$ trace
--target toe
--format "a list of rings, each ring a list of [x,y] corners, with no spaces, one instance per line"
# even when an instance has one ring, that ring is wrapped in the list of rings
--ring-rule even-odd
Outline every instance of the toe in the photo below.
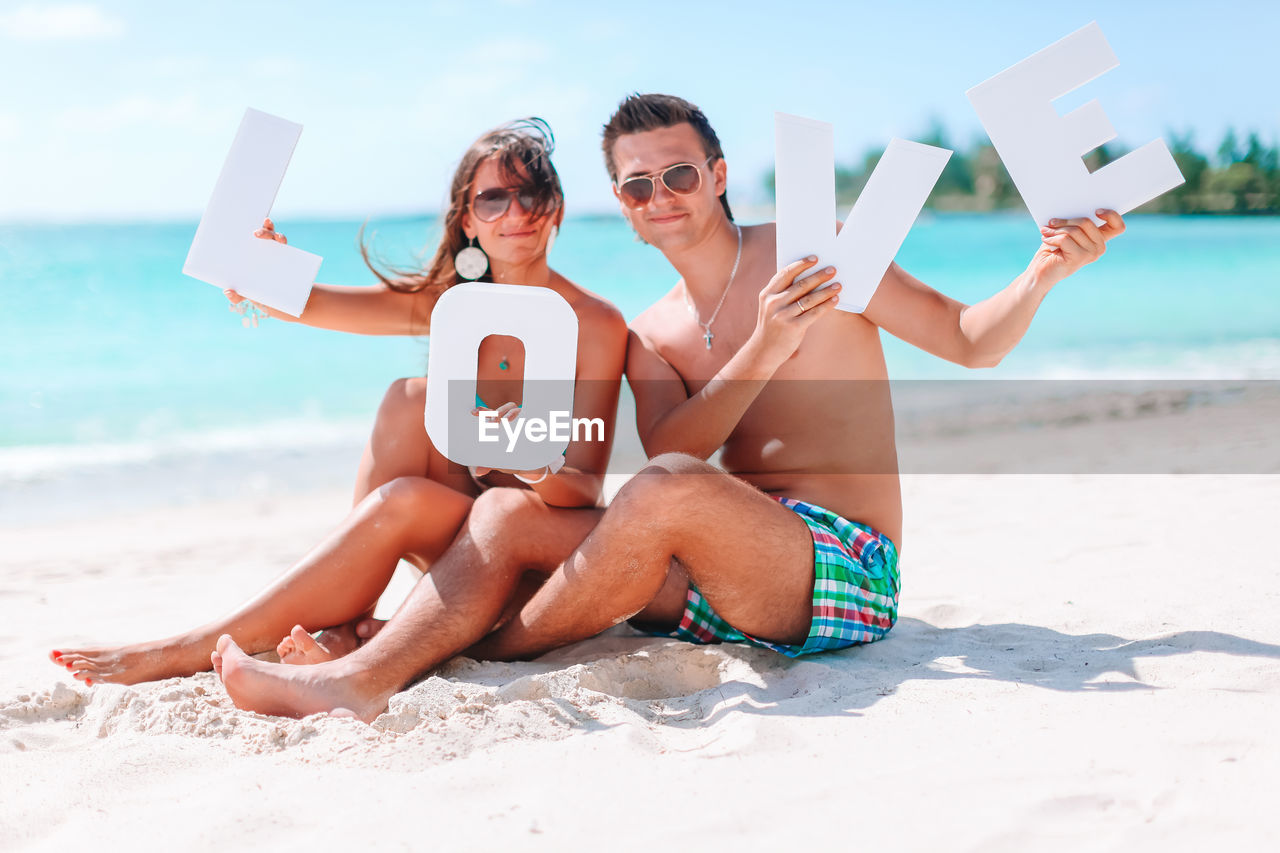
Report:
[[[303,631],[299,637],[295,636],[297,651],[302,663],[312,664],[330,660],[333,656],[327,648],[323,646],[313,637]]]
[[[300,663],[308,663],[321,650],[315,639],[299,624],[292,629],[290,637],[294,645],[295,657],[293,662]]]
[[[312,639],[299,626],[295,626],[289,635],[282,640],[277,649],[277,654],[281,663],[293,665],[306,664],[305,657],[306,648],[298,640],[299,635],[307,640]]]
[[[219,638],[216,644],[216,652],[221,656],[224,667],[229,661],[238,662],[249,656],[238,645],[229,634],[223,634]]]

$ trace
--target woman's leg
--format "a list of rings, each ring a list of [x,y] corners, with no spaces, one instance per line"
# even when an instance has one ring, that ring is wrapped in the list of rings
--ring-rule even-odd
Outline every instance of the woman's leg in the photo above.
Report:
[[[475,497],[481,492],[464,467],[451,463],[434,446],[425,432],[424,415],[427,381],[426,376],[395,380],[388,389],[379,407],[369,441],[364,451],[356,477],[353,505],[359,504],[367,495],[379,487],[401,477],[423,477],[434,480],[461,493]]]
[[[435,481],[418,478],[403,478],[382,486],[361,501],[336,532],[254,598],[230,614],[194,630],[159,641],[116,647],[92,647],[51,652],[51,658],[81,680],[130,683],[191,674],[210,669],[209,656],[220,634],[227,633],[251,653],[273,649],[298,621],[308,630],[346,623],[371,609],[403,555],[412,554],[431,562],[448,548],[470,510],[473,499]]]
[[[371,434],[360,463],[355,483],[353,505],[357,505],[372,491],[401,477],[426,477],[474,499],[481,491],[462,466],[452,465],[433,445],[425,431],[424,418],[427,377],[397,379],[388,389],[379,407]],[[279,640],[276,651],[283,663],[310,664],[342,656],[353,650],[381,626],[381,622],[372,619],[372,604],[367,612],[339,625],[327,626],[313,637],[304,626],[295,624],[289,633]],[[403,557],[422,573],[429,568],[429,560],[417,554]]]

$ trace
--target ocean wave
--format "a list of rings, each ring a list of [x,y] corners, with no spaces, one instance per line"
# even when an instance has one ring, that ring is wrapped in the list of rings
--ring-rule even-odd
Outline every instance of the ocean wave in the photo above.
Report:
[[[89,471],[155,464],[197,456],[212,456],[248,451],[258,454],[284,455],[356,447],[363,444],[369,433],[370,423],[350,421],[324,422],[312,420],[285,420],[249,426],[230,427],[186,433],[172,433],[154,440],[111,443],[55,444],[0,447],[0,484],[28,483],[62,476],[74,471]]]
[[[1280,338],[1258,338],[1234,342],[1183,346],[1151,342],[1105,348],[1091,347],[1020,351],[994,371],[972,371],[949,364],[917,350],[896,347],[888,351],[896,407],[903,422],[951,408],[953,414],[971,409],[981,399],[985,409],[997,402],[988,394],[973,395],[962,389],[972,381],[999,380],[1015,397],[1014,410],[1041,396],[1070,398],[1054,417],[1070,417],[1073,409],[1092,411],[1103,403],[1109,412],[1111,391],[1088,387],[1088,382],[1173,382],[1178,389],[1207,381],[1280,380]],[[36,482],[82,471],[100,471],[252,451],[258,458],[361,447],[366,439],[372,422],[353,418],[326,420],[315,417],[299,417],[253,424],[185,432],[171,429],[160,437],[118,442],[85,441],[0,447],[0,485]],[[1203,404],[1204,394],[1195,395]]]
[[[1063,350],[1036,358],[1040,363],[1035,375],[1027,378],[1058,379],[1158,380],[1255,380],[1280,379],[1280,338],[1258,338],[1235,342],[1194,345],[1162,343],[1141,343],[1109,349],[1100,354],[1095,346],[1089,350]]]

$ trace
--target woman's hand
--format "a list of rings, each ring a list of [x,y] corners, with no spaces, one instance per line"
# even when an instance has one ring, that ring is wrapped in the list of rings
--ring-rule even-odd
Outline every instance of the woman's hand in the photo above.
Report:
[[[257,327],[260,319],[266,317],[283,320],[289,322],[296,322],[297,318],[275,310],[266,305],[244,297],[232,288],[222,291],[229,301],[229,310],[242,316],[242,325]]]
[[[258,314],[276,319],[282,319],[288,321],[297,321],[294,317],[277,311],[263,304],[247,298],[243,296],[234,289],[226,289],[222,291],[229,301],[231,311],[246,315],[247,307],[244,303],[249,303],[256,312],[254,316],[245,316],[245,325],[257,325]],[[260,239],[273,240],[279,243],[287,245],[287,238],[282,234],[275,231],[272,220],[265,218],[262,227],[254,232],[254,236]]]
[[[495,409],[484,409],[475,406],[471,411],[474,416],[478,417],[482,411],[493,411],[499,420],[512,421],[517,421],[522,408],[514,402],[507,402]],[[521,470],[481,467],[474,467],[475,476],[482,477],[493,471],[515,475],[523,476],[529,479],[537,479],[544,474],[546,466],[531,471],[527,470]]]
[[[817,257],[812,256],[787,266],[778,271],[760,293],[757,324],[751,338],[772,367],[780,366],[797,350],[808,329],[836,306],[841,287],[839,282],[818,290],[836,275],[835,268],[827,267],[801,279],[800,274],[817,264]]]
[[[272,240],[282,244],[287,244],[287,238],[281,233],[275,232],[272,220],[265,218],[262,227],[254,232],[254,236],[261,239]]]

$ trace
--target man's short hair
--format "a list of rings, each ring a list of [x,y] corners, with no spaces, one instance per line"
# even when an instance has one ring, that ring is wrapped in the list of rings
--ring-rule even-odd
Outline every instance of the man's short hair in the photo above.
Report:
[[[623,135],[670,127],[683,123],[690,124],[702,140],[704,152],[708,158],[724,159],[721,143],[705,115],[696,105],[676,96],[660,94],[643,94],[635,93],[623,100],[603,128],[602,150],[611,181],[616,184],[618,180],[617,170],[613,159],[613,152],[617,139]],[[726,215],[732,222],[733,216],[725,192],[718,196]]]

